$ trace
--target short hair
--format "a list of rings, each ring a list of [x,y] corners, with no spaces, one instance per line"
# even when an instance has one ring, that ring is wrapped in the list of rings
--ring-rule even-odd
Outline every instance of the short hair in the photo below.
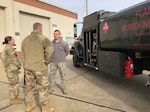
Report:
[[[61,34],[60,31],[61,30],[56,30],[53,32],[59,32],[59,34]]]
[[[33,30],[37,30],[38,28],[42,27],[42,24],[40,23],[34,23],[33,26]]]

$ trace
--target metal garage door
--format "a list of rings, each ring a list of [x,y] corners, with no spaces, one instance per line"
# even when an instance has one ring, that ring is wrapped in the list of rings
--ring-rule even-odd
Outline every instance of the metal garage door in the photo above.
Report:
[[[50,18],[40,16],[26,13],[22,12],[20,12],[20,33],[21,41],[33,31],[33,25],[35,22],[39,22],[42,23],[43,27],[43,35],[44,35],[50,39]]]
[[[1,7],[0,8],[0,52],[2,52],[3,48],[2,42],[4,41],[4,37],[6,36],[6,22],[5,9]]]

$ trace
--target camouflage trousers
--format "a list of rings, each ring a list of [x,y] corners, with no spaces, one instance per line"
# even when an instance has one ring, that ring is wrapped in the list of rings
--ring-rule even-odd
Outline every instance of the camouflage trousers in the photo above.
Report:
[[[19,78],[18,74],[21,72],[17,71],[11,71],[13,72],[8,72],[6,73],[7,75],[8,80],[9,84],[9,95],[10,99],[14,99],[18,97],[19,91]]]
[[[65,72],[66,66],[65,62],[60,62],[62,63],[51,63],[50,66],[50,88],[55,86],[55,78],[57,70],[58,68],[61,78],[61,85],[64,89],[65,88],[66,78],[66,73]]]
[[[36,72],[28,70],[25,70],[25,79],[26,83],[25,94],[25,100],[26,104],[29,103],[35,103],[34,94],[35,89],[38,89],[39,95],[39,100],[40,106],[43,106],[47,104],[48,102],[48,88],[49,84],[48,77],[48,70],[40,71],[41,72]]]

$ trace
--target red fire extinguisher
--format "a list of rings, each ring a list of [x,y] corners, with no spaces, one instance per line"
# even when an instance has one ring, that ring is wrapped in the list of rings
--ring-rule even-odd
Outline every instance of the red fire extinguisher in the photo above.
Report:
[[[132,78],[133,76],[133,61],[129,56],[128,59],[125,63],[125,77],[128,78]]]

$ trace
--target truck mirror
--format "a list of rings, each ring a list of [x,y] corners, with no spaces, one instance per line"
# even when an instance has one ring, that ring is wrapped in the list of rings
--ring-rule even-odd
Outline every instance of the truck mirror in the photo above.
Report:
[[[74,24],[74,29],[76,26],[76,24]]]
[[[78,25],[74,24],[74,38],[77,37],[77,26]]]
[[[74,34],[74,37],[77,37],[77,34]]]

